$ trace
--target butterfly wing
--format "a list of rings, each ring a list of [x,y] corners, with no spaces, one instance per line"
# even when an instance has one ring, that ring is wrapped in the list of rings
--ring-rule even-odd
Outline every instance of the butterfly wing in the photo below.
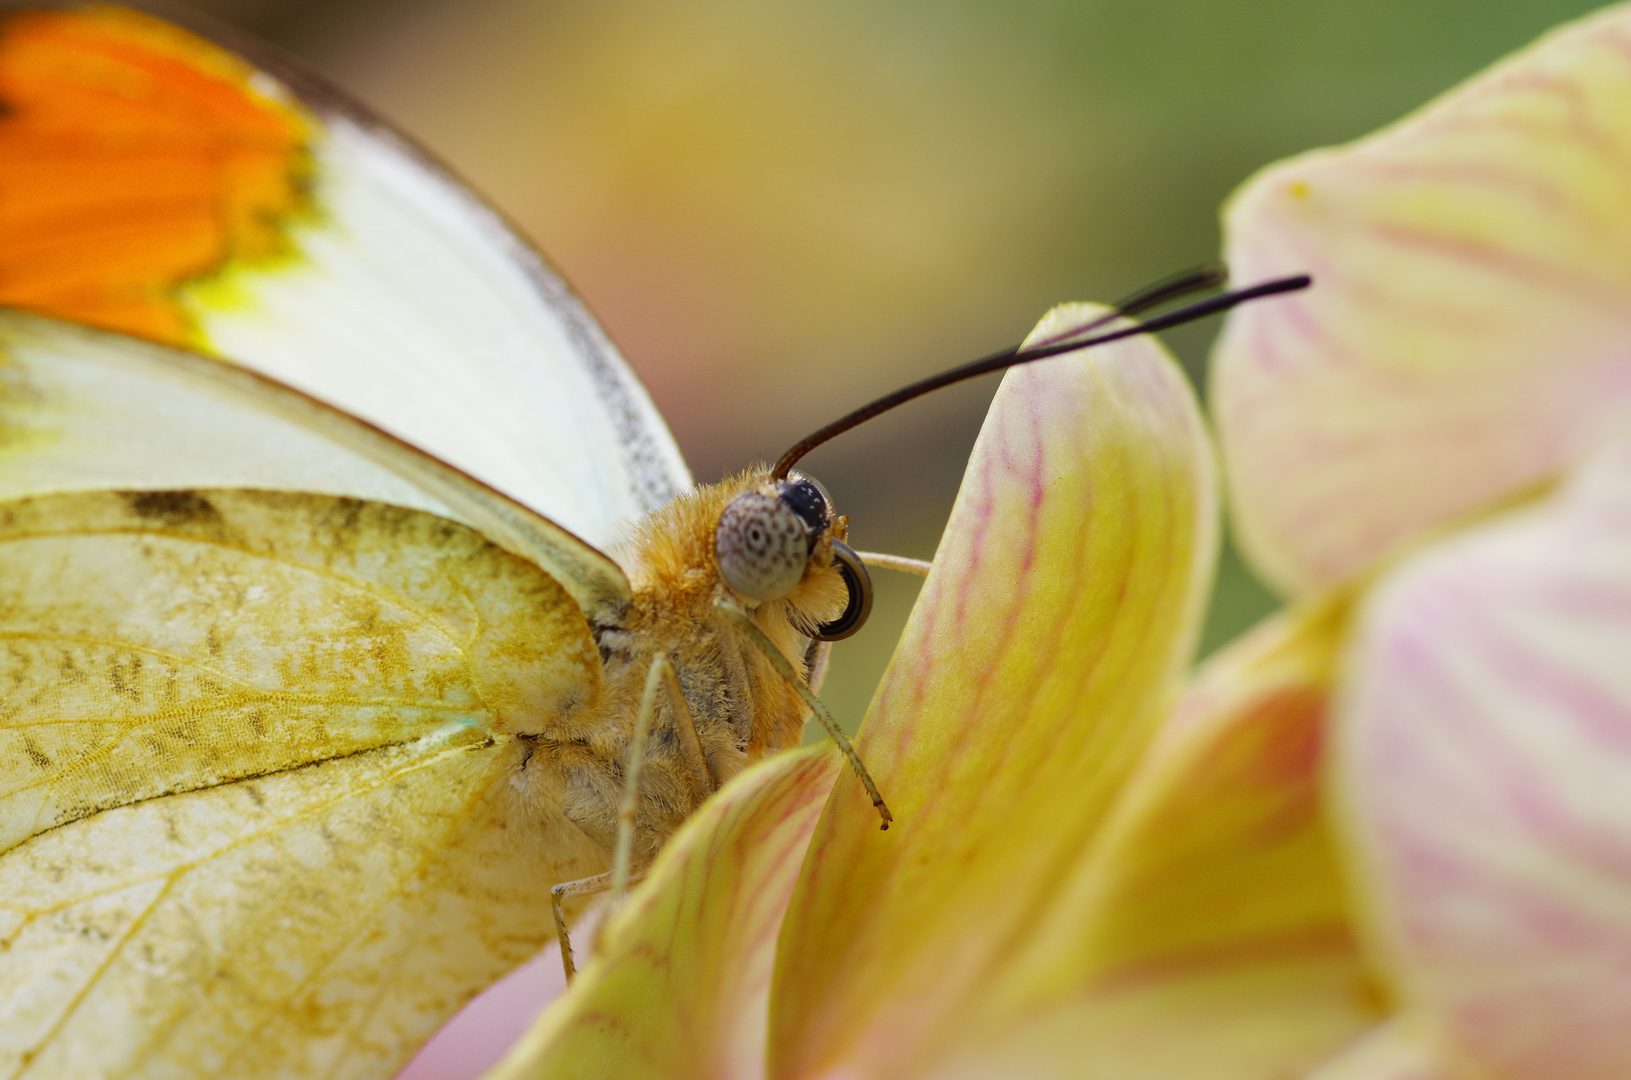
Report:
[[[246,367],[14,313],[0,315],[0,670],[9,688],[0,712],[0,1071],[19,1076],[386,1076],[457,1004],[533,950],[546,934],[547,886],[598,868],[604,855],[562,817],[562,760],[585,734],[599,688],[599,660],[584,617],[627,600],[622,571],[569,529],[599,536],[686,483],[683,467],[643,394],[560,283],[485,209],[412,150],[357,116],[167,25],[100,5],[7,13],[0,38],[0,300],[242,359]],[[414,450],[395,435],[439,449],[454,465]],[[301,390],[365,413],[371,427]]]
[[[0,505],[0,747],[0,1070],[17,1077],[145,1076],[384,1076],[465,998],[536,949],[547,934],[547,887],[596,867],[601,856],[560,814],[559,773],[530,757],[595,698],[600,660],[576,606],[549,576],[456,523],[405,508],[305,492],[70,492]]]
[[[15,311],[0,310],[0,498],[89,489],[165,489],[236,486],[313,491],[384,501],[452,517],[480,530],[488,539],[546,569],[590,615],[617,610],[628,600],[628,582],[615,562],[565,529],[431,456],[302,393],[245,369],[197,354]]]
[[[619,522],[654,508],[691,483],[677,450],[646,395],[594,322],[546,264],[489,208],[420,152],[327,89],[272,56],[245,61],[202,38],[147,16],[103,5],[50,9],[0,5],[0,301],[225,356],[341,407],[461,468],[592,542],[604,542]]]

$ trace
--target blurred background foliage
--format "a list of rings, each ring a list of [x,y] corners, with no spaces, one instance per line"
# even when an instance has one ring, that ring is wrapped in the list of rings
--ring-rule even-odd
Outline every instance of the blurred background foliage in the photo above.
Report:
[[[1115,298],[1149,279],[1216,257],[1218,206],[1251,171],[1289,153],[1362,136],[1593,4],[1572,0],[573,0],[195,0],[192,6],[272,40],[426,144],[518,222],[586,299],[648,385],[701,480],[767,457],[839,413],[914,377],[1014,342],[1056,301]],[[851,518],[856,546],[929,557],[995,380],[986,380],[907,407],[815,454],[807,463]],[[839,651],[827,696],[848,725],[858,722],[916,589],[912,581],[881,573],[879,616]],[[1225,558],[1203,648],[1215,648],[1276,603],[1231,556]],[[1167,340],[1199,381],[1214,326],[1171,333]]]

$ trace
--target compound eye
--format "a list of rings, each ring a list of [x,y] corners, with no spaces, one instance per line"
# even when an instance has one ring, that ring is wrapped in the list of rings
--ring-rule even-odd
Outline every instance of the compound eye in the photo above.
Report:
[[[812,531],[798,511],[777,495],[751,491],[738,496],[724,510],[716,530],[716,556],[723,579],[734,591],[757,602],[784,598],[799,584],[804,574],[812,546]]]
[[[831,500],[824,488],[812,478],[802,472],[793,472],[778,487],[778,495],[785,502],[804,520],[812,532],[819,533],[827,529],[831,516]]]
[[[814,637],[823,641],[836,641],[852,635],[862,627],[869,616],[872,603],[872,589],[868,572],[855,552],[842,542],[832,540],[834,563],[839,570],[848,591],[848,603],[843,613],[834,620],[819,626]]]

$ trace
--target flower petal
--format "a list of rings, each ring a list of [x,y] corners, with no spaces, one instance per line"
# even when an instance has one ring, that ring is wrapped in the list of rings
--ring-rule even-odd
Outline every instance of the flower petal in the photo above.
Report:
[[[1323,727],[1348,605],[1336,602],[1271,620],[1208,662],[1141,763],[1097,843],[1093,860],[1079,871],[1081,902],[1068,906],[1074,918],[1090,922],[1097,937],[1095,963],[1102,977],[1127,979],[1294,954],[1351,955],[1346,893],[1321,805]]]
[[[732,781],[669,841],[652,872],[602,930],[599,952],[567,994],[548,1011],[485,1080],[580,1078],[736,1080],[763,1076],[766,1009],[776,934],[811,832],[843,760],[828,743],[776,756]]]
[[[1309,1076],[1309,1080],[1461,1080],[1468,1076],[1465,1062],[1451,1063],[1450,1053],[1421,1025],[1405,1020],[1394,1020],[1380,1027],[1350,1047],[1341,1055]]]
[[[1158,344],[1141,339],[1008,373],[981,434],[935,563],[860,737],[859,748],[896,815],[896,827],[883,834],[857,782],[841,776],[817,831],[783,931],[771,1014],[771,1076],[814,1076],[842,1067],[860,1076],[918,1076],[959,1041],[991,1033],[1009,1021],[1013,997],[1028,992],[1030,975],[1011,970],[1011,960],[1049,913],[1056,887],[1079,860],[1173,696],[1173,685],[1191,653],[1216,546],[1214,478],[1206,439],[1189,386]],[[1100,310],[1077,306],[1053,311],[1032,337],[1082,323]],[[1080,947],[1080,931],[1051,943],[1061,960]]]
[[[1437,1024],[1446,1043],[1503,1080],[1622,1078],[1631,1074],[1631,730],[1631,445],[1622,443],[1540,507],[1470,530],[1425,551],[1400,568],[1370,604],[1342,708],[1341,774],[1348,814],[1362,857],[1355,878],[1368,888],[1370,921],[1398,980],[1405,1009]]]
[[[1207,1076],[1208,1080],[1249,1080],[1303,1075],[1381,1018],[1349,929],[1347,897],[1320,800],[1322,727],[1347,605],[1335,603],[1273,620],[1213,660],[1149,749],[1087,857],[1059,887],[1060,901],[1014,960],[1033,975],[1032,991],[1013,1028],[935,1073],[937,1080],[994,1075],[1100,1078]],[[1057,943],[1084,936],[1077,954],[1056,958]]]
[[[1185,979],[1133,985],[1103,996],[1085,995],[1046,1011],[1020,1017],[994,1040],[958,1045],[931,1080],[1163,1080],[1278,1080],[1306,1075],[1305,1070],[1351,1032],[1354,1009],[1342,1009],[1331,993],[1332,982],[1348,973],[1351,965],[1307,958],[1306,962],[1219,967]]]
[[[1631,7],[1621,5],[1562,29],[1397,124],[1347,147],[1311,153],[1268,168],[1241,188],[1226,211],[1227,261],[1241,283],[1290,272],[1311,272],[1315,286],[1295,296],[1245,307],[1233,315],[1213,357],[1213,396],[1242,544],[1264,576],[1295,593],[1343,580],[1417,535],[1551,478],[1600,443],[1608,424],[1631,404],[1631,373],[1623,362],[1631,323],[1631,35]]]

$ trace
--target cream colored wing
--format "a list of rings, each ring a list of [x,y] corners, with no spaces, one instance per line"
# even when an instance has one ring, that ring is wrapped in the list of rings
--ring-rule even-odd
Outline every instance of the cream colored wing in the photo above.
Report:
[[[314,399],[247,370],[205,356],[0,308],[0,499],[71,490],[122,488],[164,489],[235,486],[302,490],[363,497],[427,510],[471,524],[496,543],[546,568],[590,613],[619,607],[628,597],[628,582],[614,561],[561,527],[421,451]]]
[[[216,491],[70,493],[1,503],[0,510],[0,944],[0,1075],[36,1080],[106,1077],[385,1077],[465,999],[531,953],[548,937],[548,886],[598,869],[599,851],[563,818],[547,738],[595,703],[600,660],[577,606],[550,577],[460,525],[413,510],[309,493]]]

